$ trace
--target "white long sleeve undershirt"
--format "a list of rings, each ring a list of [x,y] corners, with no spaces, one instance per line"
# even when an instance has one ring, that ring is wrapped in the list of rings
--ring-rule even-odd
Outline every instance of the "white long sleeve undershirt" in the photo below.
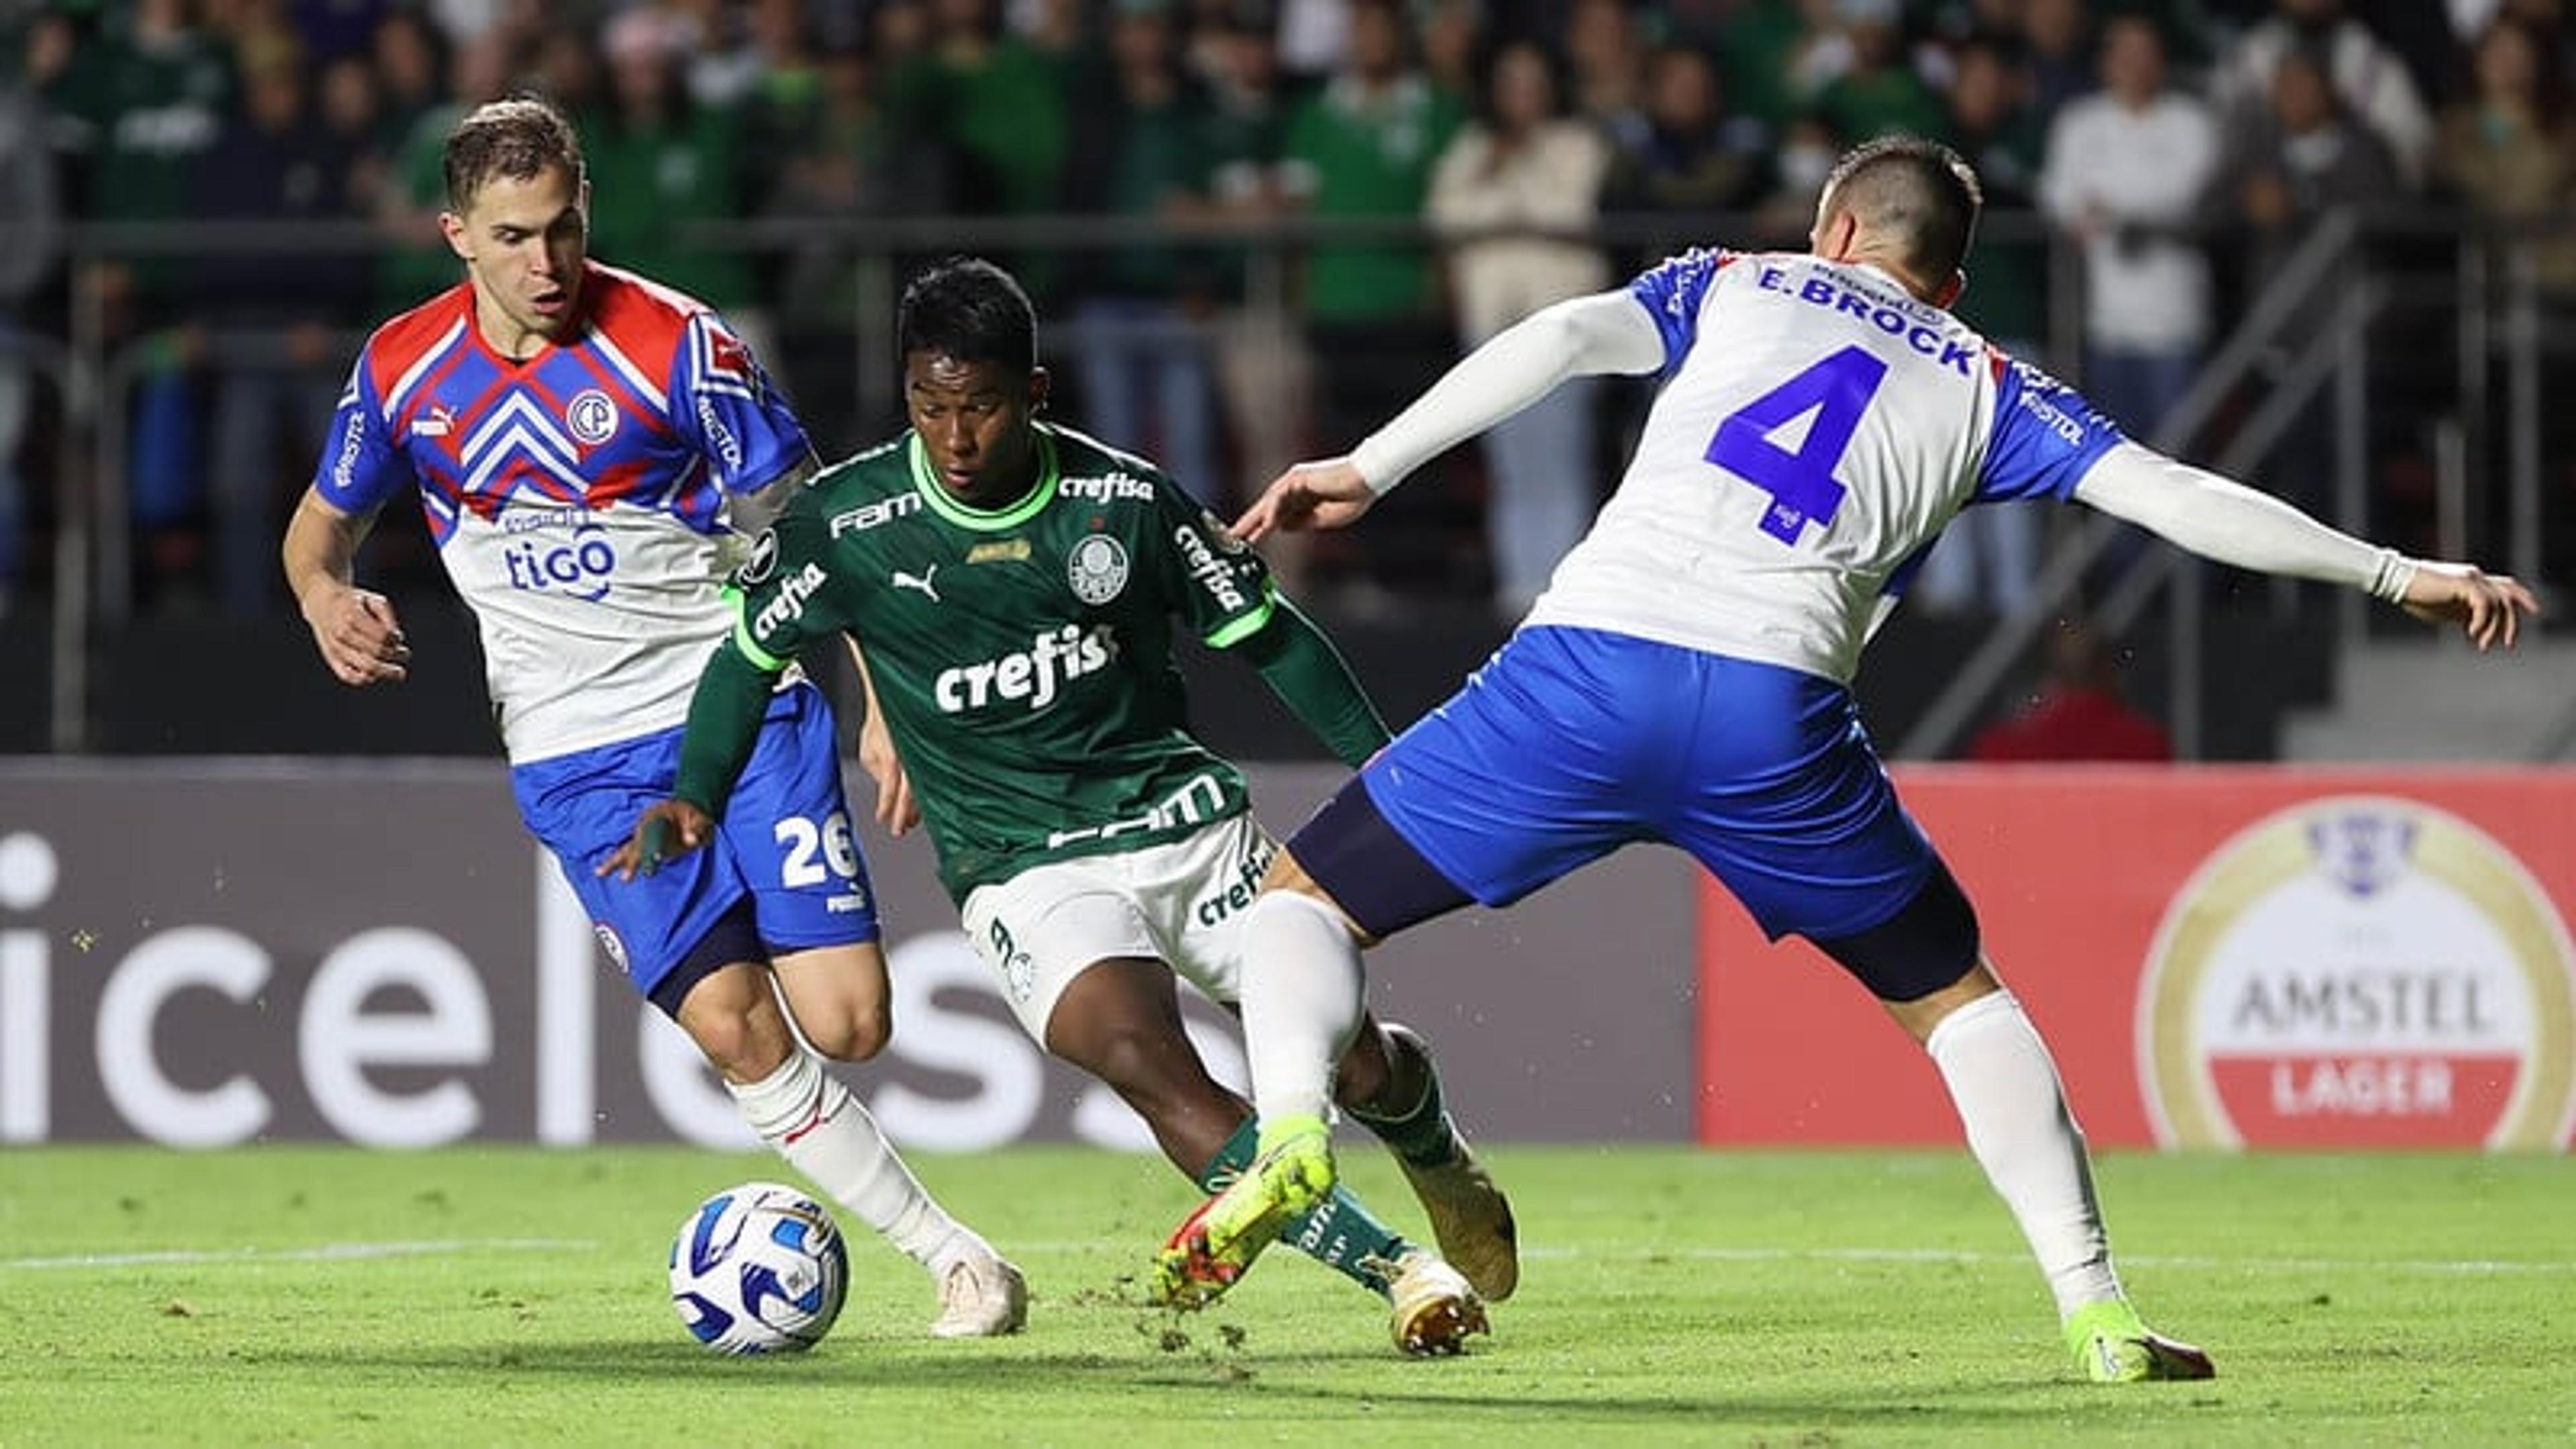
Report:
[[[2401,600],[2416,565],[2395,550],[2373,545],[2331,528],[2283,501],[2127,441],[2107,452],[2078,483],[2073,496],[2083,503],[2145,528],[2200,556],[2248,570],[2352,586],[2390,603]]]
[[[1636,375],[1654,372],[1664,364],[1663,341],[1650,314],[1624,288],[1575,298],[1542,309],[1501,332],[1460,360],[1422,395],[1352,450],[1351,462],[1380,496],[1414,470],[1453,446],[1528,407],[1569,377],[1609,373]]]

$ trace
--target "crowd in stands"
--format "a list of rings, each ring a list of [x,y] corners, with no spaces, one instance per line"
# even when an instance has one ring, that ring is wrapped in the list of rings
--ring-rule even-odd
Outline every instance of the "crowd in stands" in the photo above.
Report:
[[[853,403],[853,254],[829,239],[750,249],[701,245],[724,220],[1093,213],[1165,219],[1167,241],[1109,248],[1023,248],[1009,258],[1037,293],[1071,423],[1151,454],[1224,513],[1293,457],[1345,448],[1466,346],[1555,299],[1607,285],[1653,257],[1602,218],[1667,218],[1674,243],[1798,242],[1821,175],[1842,146],[1894,128],[1945,138],[1979,166],[1993,208],[2036,210],[2083,259],[2082,355],[2049,355],[2046,249],[2035,231],[1979,251],[1962,314],[2009,348],[2071,374],[2124,426],[2148,435],[2194,374],[2232,305],[2325,210],[2430,199],[2505,220],[2561,214],[2576,187],[2566,0],[904,0],[630,0],[622,5],[493,0],[0,0],[12,61],[0,86],[0,292],[0,599],[27,573],[31,524],[50,516],[16,337],[65,337],[76,296],[136,362],[120,439],[140,576],[161,604],[279,610],[273,543],[362,329],[457,279],[438,234],[440,141],[463,108],[521,87],[544,91],[575,113],[590,153],[594,255],[693,293],[739,317],[833,453],[892,426]],[[1369,557],[1317,559],[1318,579],[1529,598],[1589,515],[1637,398],[1569,389],[1405,494],[1412,520],[1371,534]],[[1291,299],[1304,347],[1282,349],[1246,316],[1244,248],[1192,238],[1192,220],[1299,215],[1423,219],[1441,241],[1323,242],[1302,258]],[[2037,547],[2031,510],[1992,510],[1937,549],[1915,597],[1936,608],[2016,609],[2027,602]],[[70,276],[54,225],[217,220],[373,236],[320,248],[131,249]],[[2576,238],[2542,254],[2543,288],[2576,296]]]

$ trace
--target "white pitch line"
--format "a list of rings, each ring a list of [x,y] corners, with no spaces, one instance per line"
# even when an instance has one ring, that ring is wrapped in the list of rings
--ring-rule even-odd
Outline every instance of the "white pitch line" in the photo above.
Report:
[[[594,1240],[531,1238],[490,1239],[336,1243],[302,1248],[261,1249],[253,1247],[225,1250],[173,1250],[112,1254],[85,1254],[0,1260],[0,1270],[32,1270],[158,1266],[197,1266],[244,1263],[349,1261],[483,1252],[589,1251],[601,1246]]]
[[[2534,1273],[2547,1274],[2576,1273],[2576,1262],[2496,1260],[2381,1260],[2310,1258],[2242,1258],[2200,1255],[2117,1255],[2116,1261],[2125,1266],[2172,1269],[2319,1272],[2404,1272],[2471,1275]],[[1571,1259],[1609,1257],[1646,1260],[1668,1258],[1701,1261],[1826,1261],[1922,1263],[1975,1265],[2028,1263],[2027,1255],[1959,1250],[1847,1248],[1696,1248],[1671,1250],[1633,1249],[1607,1254],[1584,1249],[1523,1249],[1522,1257]]]
[[[1780,1262],[1798,1261],[1965,1265],[2027,1265],[2030,1259],[2024,1254],[1959,1250],[1886,1248],[1621,1248],[1608,1250],[1561,1247],[1522,1247],[1519,1256],[1525,1260],[1560,1261],[1594,1260],[1619,1261]],[[2576,1261],[2534,1260],[2380,1260],[2312,1258],[2248,1258],[2193,1255],[2120,1255],[2114,1258],[2120,1266],[2174,1270],[2355,1273],[2398,1272],[2445,1275],[2576,1274]],[[1126,1251],[1123,1245],[1094,1242],[1011,1243],[1022,1252],[1077,1254]]]

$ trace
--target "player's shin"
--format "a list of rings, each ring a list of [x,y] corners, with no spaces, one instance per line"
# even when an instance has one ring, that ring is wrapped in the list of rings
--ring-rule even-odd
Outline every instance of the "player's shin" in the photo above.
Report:
[[[2017,1221],[2049,1282],[2062,1319],[2085,1305],[2120,1298],[2121,1290],[2112,1265],[2083,1137],[2073,1119],[2048,1048],[2011,994],[1997,990],[1957,1008],[1932,1029],[1925,1043],[1951,1094],[1972,1152]]]
[[[1275,890],[1262,894],[1244,918],[1240,1001],[1256,1108],[1265,1127],[1325,1120],[1333,1072],[1356,1031],[1362,1015],[1365,980],[1359,949],[1332,908],[1300,892]]]
[[[916,1179],[867,1110],[811,1053],[798,1049],[771,1075],[754,1083],[726,1083],[746,1121],[765,1142],[836,1201],[939,1278],[968,1257],[991,1257],[990,1247],[941,1208]]]

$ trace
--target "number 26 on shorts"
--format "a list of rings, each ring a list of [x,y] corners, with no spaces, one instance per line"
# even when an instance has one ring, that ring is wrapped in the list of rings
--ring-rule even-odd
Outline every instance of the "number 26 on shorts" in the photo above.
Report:
[[[819,823],[804,817],[785,817],[774,822],[774,840],[788,852],[781,868],[782,884],[791,889],[822,885],[832,879],[855,880],[860,873],[860,861],[852,825],[845,812],[833,811]]]

